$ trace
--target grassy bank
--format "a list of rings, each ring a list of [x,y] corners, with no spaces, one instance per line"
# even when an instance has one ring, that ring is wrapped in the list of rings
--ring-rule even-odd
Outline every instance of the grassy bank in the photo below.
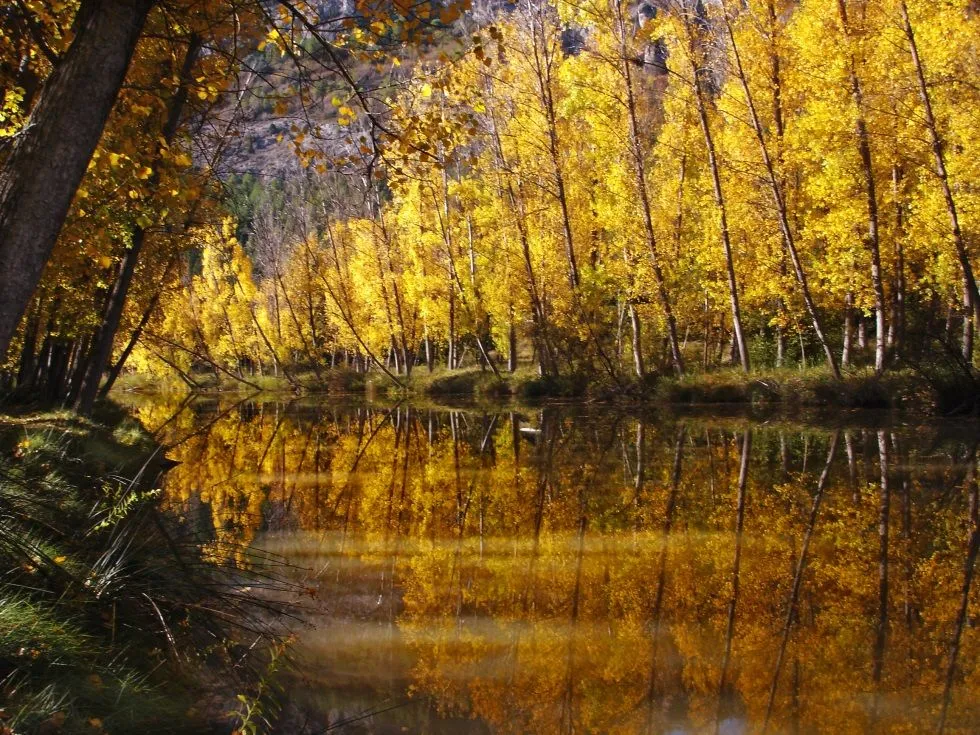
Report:
[[[199,393],[238,393],[245,394],[259,392],[302,395],[324,393],[366,394],[377,397],[424,396],[461,396],[481,398],[507,398],[579,397],[585,395],[590,386],[589,381],[581,376],[542,377],[532,367],[522,367],[514,373],[501,372],[496,376],[492,371],[473,367],[452,371],[440,367],[431,372],[423,368],[416,368],[410,376],[394,375],[398,383],[379,371],[364,373],[338,369],[322,370],[319,375],[312,372],[295,372],[287,379],[281,376],[248,376],[242,381],[226,376],[196,375],[197,386],[194,390]],[[146,376],[130,374],[121,377],[115,386],[114,391],[154,392],[162,390],[188,390],[181,382],[152,379]]]
[[[626,401],[656,405],[768,405],[792,409],[796,407],[829,407],[909,410],[933,414],[968,414],[980,411],[980,379],[962,369],[938,368],[926,366],[890,370],[877,377],[869,367],[846,370],[842,380],[836,380],[825,367],[764,369],[745,374],[734,367],[694,373],[681,377],[650,374],[641,381],[631,377],[619,377],[618,382],[606,376],[564,375],[560,377],[539,376],[533,368],[524,365],[513,373],[489,371],[474,367],[454,371],[415,369],[411,376],[396,376],[398,383],[378,370],[367,374],[336,370],[292,375],[290,381],[265,375],[251,385],[228,379],[201,384],[202,392],[259,392],[301,394],[333,393],[366,394],[371,397],[395,399],[407,396],[496,400],[513,398],[521,400],[582,398],[611,402]],[[120,389],[138,390],[159,388],[159,383],[148,383],[132,377],[120,382]]]
[[[541,377],[528,368],[511,374],[503,373],[499,379],[490,372],[477,369],[454,371],[416,372],[409,378],[402,377],[403,387],[396,386],[386,376],[374,374],[366,381],[367,392],[391,397],[405,394],[435,397],[467,396],[477,398],[512,397],[520,399],[558,398],[582,398],[612,402],[632,402],[651,405],[746,405],[769,406],[789,410],[801,407],[826,407],[906,410],[932,414],[975,414],[980,408],[980,383],[971,375],[950,370],[899,369],[877,376],[868,367],[846,371],[842,380],[836,380],[826,368],[815,367],[804,370],[792,368],[759,370],[746,374],[735,368],[690,374],[681,378],[649,375],[642,381],[623,379],[618,383],[603,377],[588,379],[578,376],[555,378]]]
[[[777,369],[746,374],[734,369],[659,380],[653,388],[653,400],[658,403],[681,404],[731,404],[776,405],[789,409],[800,407],[825,407],[908,410],[932,414],[954,414],[975,413],[980,405],[980,385],[968,375],[952,373],[927,373],[908,369],[891,371],[877,377],[870,368],[846,372],[841,380],[837,380],[823,367],[802,371],[795,369]]]
[[[118,733],[230,731],[234,718],[230,711],[243,707],[234,697],[257,690],[270,647],[257,644],[255,656],[245,655],[238,639],[274,641],[276,607],[239,591],[257,580],[249,573],[220,564],[206,534],[159,512],[157,482],[167,465],[156,444],[138,425],[113,412],[101,422],[86,421],[64,412],[0,417],[0,672],[1,732]]]

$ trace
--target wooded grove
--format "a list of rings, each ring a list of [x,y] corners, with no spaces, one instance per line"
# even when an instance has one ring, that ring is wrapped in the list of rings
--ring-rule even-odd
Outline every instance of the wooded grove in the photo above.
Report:
[[[250,383],[271,374],[291,384],[339,368],[382,373],[398,384],[415,368],[481,366],[497,375],[529,362],[544,377],[584,376],[616,386],[735,364],[746,372],[764,367],[824,365],[831,376],[864,367],[877,374],[936,361],[970,373],[980,304],[975,273],[980,225],[980,8],[974,0],[526,0],[498,3],[274,3],[18,0],[0,11],[0,265],[0,342],[7,388],[89,409],[125,369],[198,386],[208,375]],[[239,152],[267,149],[259,164]],[[255,119],[270,133],[256,138]]]

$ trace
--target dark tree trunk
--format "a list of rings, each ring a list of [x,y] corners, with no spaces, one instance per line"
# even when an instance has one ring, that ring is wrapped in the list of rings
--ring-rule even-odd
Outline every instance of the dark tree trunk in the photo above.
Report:
[[[16,140],[0,174],[0,302],[0,360],[4,359],[18,324],[36,288],[119,91],[153,0],[83,0],[76,19],[73,43],[45,85],[27,125]]]
[[[39,303],[28,321],[24,337],[24,343],[22,348],[17,379],[18,388],[23,387],[30,381],[36,367],[36,350],[40,316]]]

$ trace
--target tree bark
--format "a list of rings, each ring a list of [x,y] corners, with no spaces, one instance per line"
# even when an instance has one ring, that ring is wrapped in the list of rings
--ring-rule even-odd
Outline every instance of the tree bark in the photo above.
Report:
[[[552,86],[553,49],[549,47],[549,39],[546,37],[541,9],[531,9],[533,15],[530,19],[536,79],[541,103],[547,124],[548,141],[547,146],[553,170],[552,174],[556,188],[555,194],[562,212],[563,237],[565,246],[569,283],[573,293],[579,289],[580,279],[576,258],[567,198],[564,174],[562,170],[555,107]]]
[[[154,0],[83,0],[77,16],[73,43],[44,86],[27,126],[21,131],[0,174],[0,271],[3,281],[0,290],[0,361],[5,359],[11,339],[36,288],[121,87],[144,24]]]
[[[631,335],[632,339],[631,344],[634,371],[637,377],[643,379],[645,371],[642,349],[641,321],[635,305],[630,302],[628,309],[631,327]]]
[[[892,169],[892,181],[893,197],[895,201],[895,213],[897,233],[894,246],[895,264],[895,275],[892,295],[887,344],[894,354],[899,355],[904,341],[905,325],[906,286],[904,245],[903,244],[905,219],[903,205],[899,199],[900,189],[900,183],[903,175],[899,166],[895,165]]]
[[[517,350],[518,348],[517,333],[514,321],[513,307],[510,308],[510,318],[508,330],[508,360],[507,367],[508,371],[512,373],[516,371],[518,366],[517,359]]]
[[[105,398],[108,394],[132,351],[138,342],[155,309],[162,291],[157,291],[144,311],[138,324],[118,359],[109,369],[107,377],[98,394],[98,398]],[[166,269],[161,289],[164,285],[171,266],[175,259],[173,259]]]

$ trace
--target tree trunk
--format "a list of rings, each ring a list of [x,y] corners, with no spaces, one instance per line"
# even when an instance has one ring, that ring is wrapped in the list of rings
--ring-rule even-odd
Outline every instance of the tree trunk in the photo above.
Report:
[[[974,349],[975,323],[974,325],[974,310],[970,293],[966,284],[964,282],[963,305],[962,353],[964,360],[971,363]]]
[[[119,91],[153,0],[83,0],[76,18],[73,43],[46,83],[26,127],[18,136],[0,174],[0,271],[3,281],[0,290],[0,361],[4,360],[19,321],[33,295]]]
[[[455,284],[451,279],[449,283],[448,306],[448,341],[447,364],[447,370],[453,370],[456,368],[458,360],[457,353],[455,315]]]
[[[875,357],[875,371],[879,376],[884,370],[886,339],[885,314],[885,300],[881,268],[879,222],[879,215],[870,139],[865,112],[864,95],[861,80],[857,72],[856,61],[852,54],[849,59],[849,72],[852,98],[856,109],[855,129],[861,162],[868,217],[868,231],[866,242],[871,258],[871,278],[875,304],[876,334]],[[844,0],[837,0],[838,11],[845,37],[850,40],[851,32]]]
[[[110,367],[106,380],[99,391],[98,398],[105,398],[108,394],[119,375],[129,356],[137,344],[142,333],[150,319],[158,301],[159,294],[154,294],[151,302],[145,310],[137,326],[126,345],[117,361]]]
[[[775,366],[778,368],[784,367],[786,346],[786,337],[785,330],[781,325],[777,325],[775,337],[776,339],[776,355]],[[783,309],[781,303],[781,312]]]
[[[19,363],[19,368],[17,376],[17,388],[25,387],[30,381],[36,367],[36,358],[37,340],[40,323],[40,302],[36,300],[33,312],[28,321]]]
[[[785,195],[774,166],[743,66],[731,23],[725,10],[726,26],[734,57],[736,69],[746,100],[754,132],[759,145],[766,171],[771,195],[775,202],[784,243],[789,254],[807,311],[816,335],[824,351],[829,368],[836,379],[841,380],[841,374],[831,347],[825,335],[821,319],[811,294],[808,279],[796,246],[794,231],[790,224]],[[778,86],[778,60],[774,60],[776,81]]]
[[[548,151],[552,167],[552,173],[556,189],[555,193],[562,213],[563,235],[570,287],[573,292],[578,291],[580,280],[575,251],[564,176],[561,165],[560,152],[561,146],[558,138],[557,123],[552,87],[552,69],[553,61],[545,33],[543,15],[541,9],[531,10],[534,15],[531,19],[535,73],[541,103],[547,124],[548,140]]]
[[[114,284],[80,385],[74,409],[82,414],[90,414],[97,396],[101,379],[110,358],[116,334],[141,251],[146,239],[146,229],[137,225],[132,234],[130,248],[125,252]],[[187,50],[179,74],[179,86],[170,101],[162,132],[162,138],[168,148],[173,143],[178,130],[183,109],[186,103],[192,71],[201,48],[201,39],[193,34],[188,40]],[[148,182],[148,188],[155,192],[159,184],[159,167],[163,151],[162,147],[152,164],[153,172]]]
[[[727,208],[720,175],[720,169],[708,116],[706,95],[702,81],[704,70],[698,60],[698,51],[693,29],[688,27],[688,43],[694,75],[693,82],[697,109],[712,177],[714,198],[718,210],[720,231],[725,258],[730,300],[733,320],[733,330],[743,371],[750,372],[750,362],[742,325],[738,288],[734,266],[733,255],[728,224]]]
[[[641,321],[635,305],[631,303],[628,308],[630,319],[632,339],[631,346],[632,347],[634,371],[637,377],[642,379],[645,373],[642,349],[641,328]]]
[[[622,7],[617,2],[618,23],[621,47],[620,54],[625,87],[629,129],[629,146],[632,154],[635,178],[644,220],[644,228],[647,246],[651,256],[651,265],[659,299],[667,323],[668,339],[674,371],[679,376],[684,374],[684,366],[678,340],[676,322],[660,261],[659,250],[652,219],[651,206],[647,189],[646,168],[637,116],[632,73],[630,66],[633,62],[627,53],[626,34],[626,24],[622,14]],[[643,374],[642,355],[635,351],[639,340],[639,319],[634,306],[629,304],[631,323],[634,327],[634,367],[639,378]],[[681,187],[683,182],[684,167],[682,167]]]
[[[909,16],[906,1],[901,0],[900,8],[904,29],[915,70],[920,96],[924,106],[925,120],[930,136],[936,174],[940,181],[959,263],[963,274],[964,286],[968,299],[964,300],[967,307],[971,306],[976,322],[980,325],[980,295],[959,221],[959,213],[949,180],[946,164],[944,143],[936,122],[915,35]],[[972,356],[972,347],[968,351],[964,340],[964,356],[969,361]]]
[[[498,189],[502,197],[506,193],[513,212],[521,246],[522,258],[525,269],[534,330],[533,342],[538,355],[540,373],[558,375],[558,363],[549,338],[549,327],[534,269],[530,249],[525,202],[522,182],[518,176],[516,188],[512,181],[498,182]],[[496,111],[489,107],[490,129],[496,163],[500,172],[509,171],[509,163],[505,155],[496,120]],[[488,77],[484,77],[487,100],[493,101],[492,80]]]
[[[906,286],[903,237],[904,239],[904,210],[899,199],[900,189],[899,184],[903,175],[898,165],[892,167],[892,179],[893,197],[895,201],[895,212],[897,233],[894,250],[895,258],[895,276],[892,295],[887,345],[896,355],[900,354],[904,339],[905,323],[905,299]]]

